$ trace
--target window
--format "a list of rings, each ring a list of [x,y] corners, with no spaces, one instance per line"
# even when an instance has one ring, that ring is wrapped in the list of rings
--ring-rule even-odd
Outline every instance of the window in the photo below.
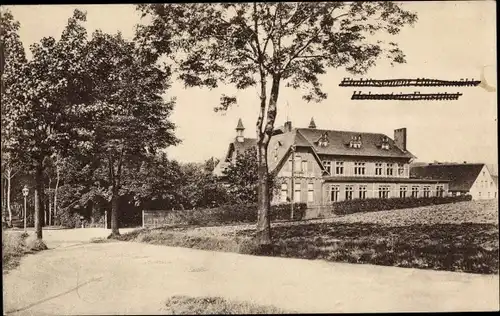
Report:
[[[300,202],[301,200],[301,185],[300,183],[296,183],[295,185],[294,196],[294,202]]]
[[[408,190],[407,186],[401,186],[400,189],[400,198],[406,198],[407,192],[407,188]]]
[[[308,196],[307,201],[310,202],[314,202],[314,188],[313,183],[308,183]]]
[[[347,187],[346,185],[345,192],[345,200],[352,200],[353,194],[353,187],[352,185],[348,185]]]
[[[359,198],[362,199],[366,199],[366,193],[367,189],[365,185],[360,185],[359,190]]]
[[[339,198],[339,186],[334,185],[330,187],[330,201],[333,202],[337,202]]]
[[[343,162],[336,162],[336,174],[343,174],[344,172]]]
[[[404,176],[404,164],[398,164],[398,176]]]
[[[293,171],[297,172],[301,171],[301,156],[295,156],[295,167],[294,165],[295,170]]]
[[[492,197],[490,196],[491,194],[489,191],[488,194],[488,198]]]
[[[440,185],[439,184],[436,188],[436,196],[439,197],[443,197],[444,193],[444,187]]]
[[[413,186],[412,189],[411,196],[412,198],[416,198],[418,197],[419,187],[417,186]]]
[[[497,196],[497,192],[495,192],[494,195],[495,199]]]
[[[306,172],[308,171],[308,162],[305,160],[303,160],[302,163],[302,167],[301,171]]]
[[[481,197],[481,192],[480,193],[479,191],[478,196]]]
[[[288,185],[286,183],[282,183],[284,184],[281,184],[281,192],[280,201],[283,202],[287,202],[288,192]]]
[[[384,199],[389,197],[389,195],[390,187],[388,186],[380,186],[379,189],[379,198],[384,198]]]
[[[323,161],[323,165],[324,167],[328,172],[328,173],[332,174],[331,163],[331,161]]]
[[[364,175],[365,173],[365,163],[363,162],[355,162],[354,165],[354,174],[357,175]]]
[[[386,174],[392,176],[393,174],[393,165],[392,163],[388,163],[386,167]]]
[[[423,191],[423,196],[426,198],[430,196],[430,186],[424,186]]]
[[[375,175],[382,175],[382,163],[376,163],[375,166]]]

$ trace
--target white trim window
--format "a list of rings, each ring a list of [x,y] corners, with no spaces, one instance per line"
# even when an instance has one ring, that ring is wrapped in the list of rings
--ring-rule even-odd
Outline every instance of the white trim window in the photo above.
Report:
[[[384,199],[389,198],[390,187],[388,186],[379,186],[379,198],[380,198]]]
[[[406,198],[407,194],[408,187],[406,186],[400,186],[400,195],[399,193],[400,198]]]
[[[330,202],[335,202],[339,201],[339,193],[340,189],[338,185],[331,185],[330,188],[330,192],[329,199],[330,197]]]
[[[308,183],[308,187],[307,200],[309,203],[314,202],[314,187],[313,183]]]
[[[365,170],[366,170],[364,162],[355,162],[354,165],[354,174],[357,175],[365,175]]]
[[[345,188],[345,200],[352,200],[353,198],[353,186],[351,185],[347,185]]]
[[[404,164],[400,163],[399,162],[397,166],[398,170],[398,176],[403,177],[404,175]]]
[[[417,186],[412,186],[411,197],[414,198],[418,198],[419,192],[419,187]]]
[[[339,175],[345,174],[344,173],[344,162],[340,161],[337,161],[336,164],[336,174]]]
[[[391,176],[393,175],[393,164],[391,163],[387,163],[386,166],[386,175]]]
[[[326,160],[322,162],[324,167],[329,174],[331,175],[332,173],[332,165],[331,161],[327,160]]]
[[[294,194],[294,202],[301,202],[301,183],[295,183]]]
[[[442,185],[437,185],[436,188],[436,196],[439,197],[443,197],[444,195],[444,186]]]
[[[375,175],[382,175],[382,163],[375,163]]]
[[[424,186],[423,191],[423,197],[427,197],[426,198],[430,197],[430,186]]]
[[[359,188],[359,199],[366,199],[367,186],[365,185],[360,185]]]

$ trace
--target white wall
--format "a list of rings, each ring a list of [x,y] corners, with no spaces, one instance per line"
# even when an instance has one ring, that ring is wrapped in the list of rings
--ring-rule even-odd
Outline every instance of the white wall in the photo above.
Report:
[[[498,191],[496,186],[487,167],[485,165],[478,176],[476,180],[472,186],[470,190],[473,200],[493,199],[497,197]]]

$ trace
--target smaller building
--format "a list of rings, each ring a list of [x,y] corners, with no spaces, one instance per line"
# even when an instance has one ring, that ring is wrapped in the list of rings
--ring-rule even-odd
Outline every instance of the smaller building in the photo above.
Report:
[[[493,199],[497,197],[497,186],[486,164],[480,163],[445,163],[433,163],[423,166],[413,166],[410,170],[410,176],[414,178],[440,180],[446,179],[450,180],[448,189],[451,196],[455,196],[467,194],[471,195],[473,200]]]

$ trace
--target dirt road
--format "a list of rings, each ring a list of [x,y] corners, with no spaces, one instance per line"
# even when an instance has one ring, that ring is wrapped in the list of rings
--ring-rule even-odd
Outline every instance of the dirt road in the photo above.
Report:
[[[116,242],[95,244],[83,243],[88,236],[106,235],[106,231],[97,229],[92,232],[81,230],[43,232],[49,246],[53,249],[23,258],[20,267],[4,276],[4,313],[20,315],[117,314],[160,314],[164,300],[173,295],[206,296],[221,296],[232,300],[252,301],[261,305],[273,305],[289,311],[304,312],[382,312],[499,310],[499,275],[479,275],[364,265],[359,265],[292,259],[250,256],[134,243]]]

